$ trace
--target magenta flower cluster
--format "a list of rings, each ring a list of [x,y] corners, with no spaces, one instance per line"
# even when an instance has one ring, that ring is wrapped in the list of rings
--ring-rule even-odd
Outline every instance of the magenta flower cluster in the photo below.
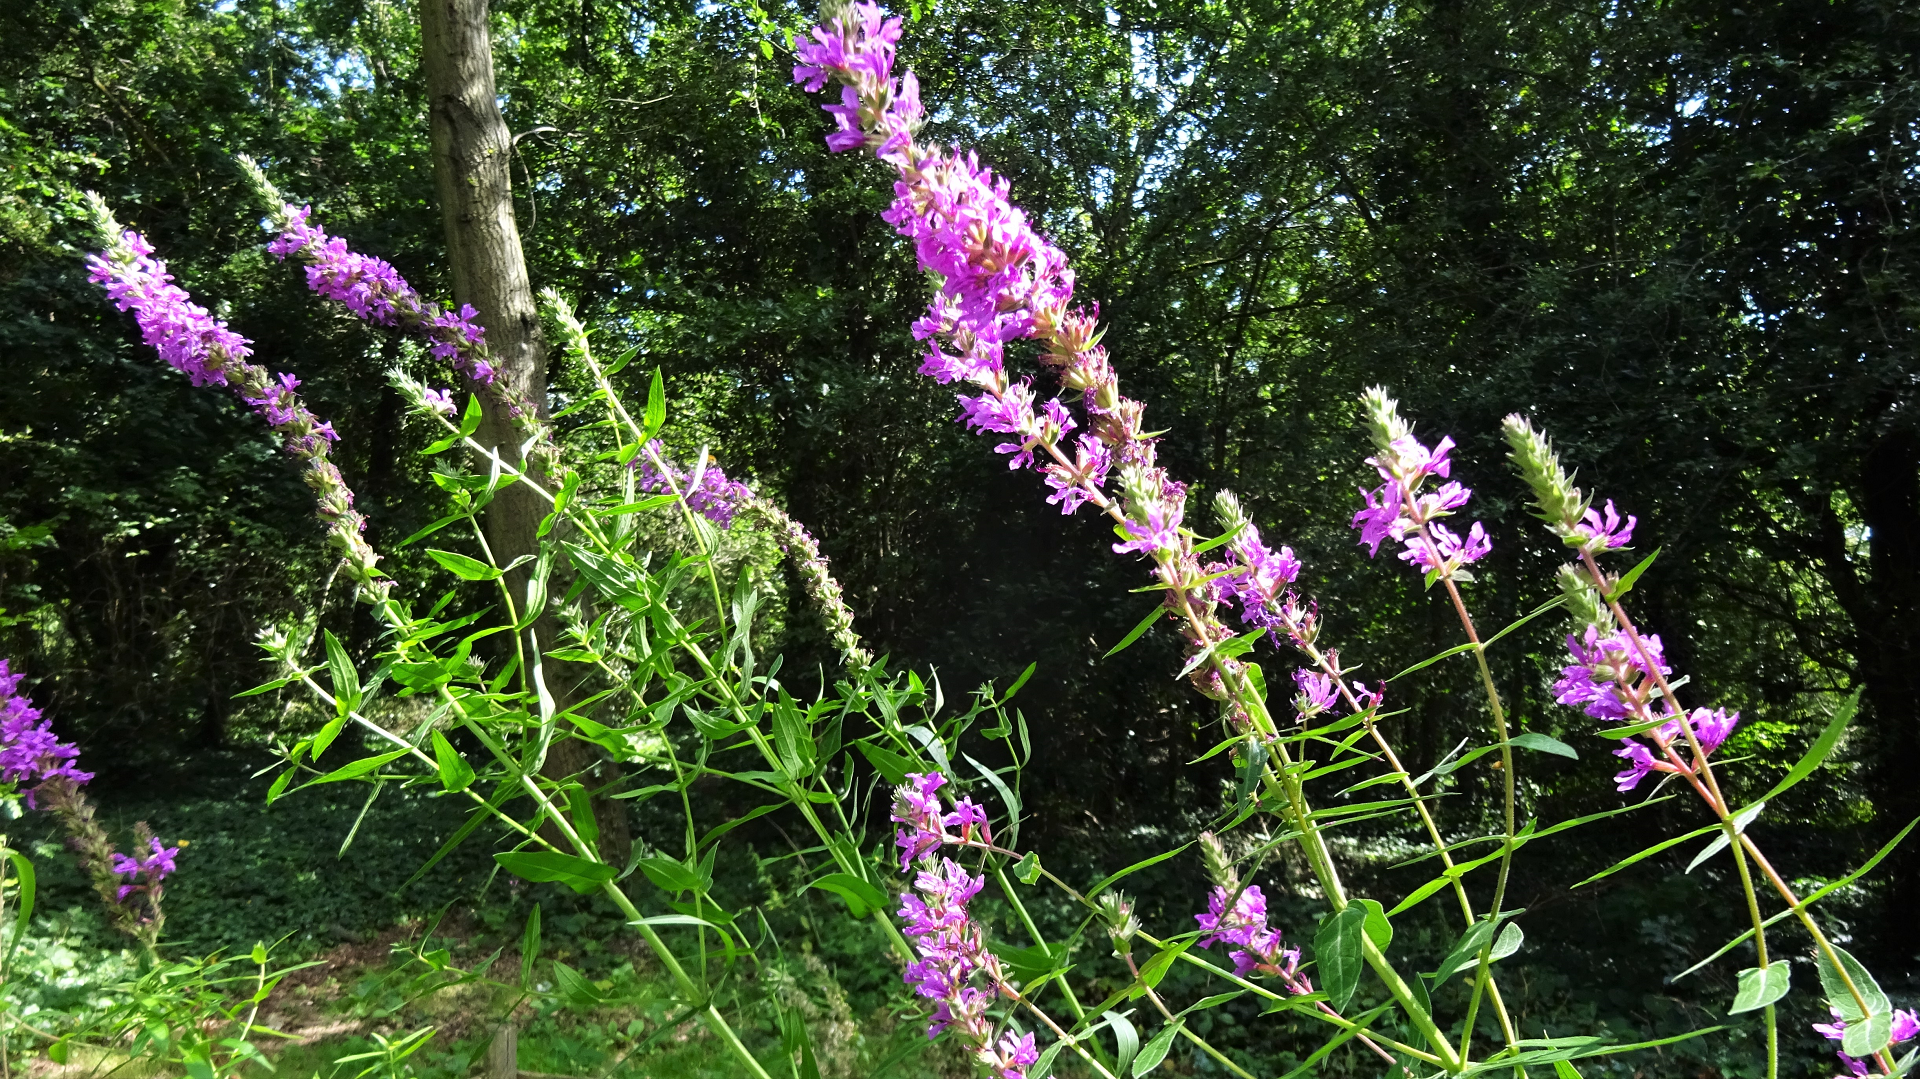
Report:
[[[1920,1037],[1920,1015],[1913,1010],[1894,1010],[1892,1017],[1890,1044],[1900,1044]],[[1837,1042],[1844,1038],[1847,1024],[1838,1008],[1830,1008],[1833,1022],[1826,1024],[1813,1024],[1812,1029],[1826,1038]],[[1846,1074],[1836,1079],[1866,1079],[1871,1072],[1867,1063],[1852,1056],[1842,1050],[1835,1053],[1846,1068]]]
[[[50,723],[26,696],[18,694],[17,688],[24,675],[11,671],[8,660],[0,659],[0,781],[15,784],[39,783],[53,778],[63,778],[75,785],[85,784],[94,777],[77,769],[78,750],[73,744],[59,742],[50,729]],[[29,804],[33,804],[33,790],[26,791]]]
[[[294,389],[301,383],[291,374],[274,375],[246,358],[252,354],[250,343],[215,319],[176,284],[143,235],[121,229],[102,200],[88,196],[106,250],[88,257],[91,281],[102,285],[119,310],[132,312],[145,340],[172,366],[186,374],[195,386],[226,385],[272,426],[286,451],[304,462],[306,483],[315,493],[321,518],[329,525],[329,539],[345,553],[349,572],[362,586],[379,590],[377,555],[363,539],[366,519],[354,509],[353,494],[329,456],[330,445],[338,439],[330,423],[322,422],[304,407]]]
[[[1393,440],[1389,448],[1368,459],[1384,482],[1377,488],[1360,492],[1366,504],[1352,519],[1351,526],[1361,532],[1360,542],[1376,557],[1381,543],[1390,537],[1405,546],[1399,557],[1426,572],[1447,577],[1490,552],[1491,542],[1480,522],[1474,522],[1464,538],[1438,521],[1465,505],[1471,494],[1470,489],[1452,480],[1423,495],[1420,490],[1430,476],[1448,480],[1451,468],[1450,453],[1454,446],[1452,438],[1443,438],[1431,451],[1409,433]]]
[[[681,493],[689,507],[722,529],[730,529],[733,519],[747,501],[752,499],[752,492],[745,484],[729,479],[718,465],[708,462],[705,467],[689,472],[679,470],[664,455],[662,443],[657,439],[650,442],[629,466],[639,468],[638,485],[650,493]]]
[[[157,894],[163,879],[176,870],[176,856],[185,843],[166,848],[158,838],[149,837],[150,851],[146,856],[117,854],[112,855],[111,871],[115,874],[129,879],[118,887],[118,899],[123,902],[133,893]]]
[[[931,1040],[951,1026],[972,1046],[976,1059],[1001,1079],[1022,1079],[1039,1055],[1032,1035],[1005,1030],[997,1035],[988,1012],[999,994],[1013,995],[998,959],[987,947],[983,932],[971,918],[966,905],[984,886],[984,877],[971,876],[956,862],[939,854],[942,844],[972,840],[976,827],[985,842],[985,814],[965,797],[948,812],[937,793],[946,780],[938,773],[906,775],[906,782],[896,788],[892,819],[902,825],[896,836],[904,870],[918,863],[913,892],[901,893],[898,915],[919,959],[906,968],[905,981],[918,995],[933,1002],[934,1014],[926,1033]],[[984,987],[975,983],[976,975],[984,975]],[[961,829],[959,838],[949,833],[949,828]]]
[[[1286,620],[1282,611],[1290,599],[1297,603],[1288,588],[1296,579],[1302,566],[1290,547],[1282,546],[1277,553],[1263,543],[1258,528],[1248,520],[1227,547],[1233,560],[1208,564],[1205,568],[1212,581],[1216,599],[1238,603],[1240,620],[1247,626],[1267,629],[1277,647],[1286,633]]]
[[[482,384],[492,384],[496,374],[475,309],[470,304],[452,312],[422,298],[387,261],[351,251],[342,238],[331,237],[320,227],[310,223],[311,207],[283,206],[280,235],[268,244],[268,250],[282,261],[292,255],[305,263],[309,289],[341,303],[361,319],[379,325],[414,330],[428,337],[432,354],[449,362],[458,372]]]
[[[1583,635],[1569,635],[1567,642],[1573,662],[1562,668],[1562,676],[1552,688],[1558,703],[1582,708],[1589,716],[1607,721],[1654,720],[1652,705],[1661,696],[1653,672],[1663,676],[1670,674],[1659,635],[1638,635],[1638,644],[1622,632],[1605,633],[1590,624]],[[1642,734],[1653,744],[1627,737],[1613,754],[1627,762],[1627,769],[1615,776],[1618,791],[1633,790],[1649,772],[1683,773],[1690,770],[1677,763],[1670,747],[1686,743],[1683,723],[1690,725],[1704,755],[1716,751],[1739,722],[1739,713],[1701,708],[1684,717],[1663,702],[1666,722]]]
[[[1298,948],[1283,947],[1281,933],[1267,925],[1266,901],[1259,887],[1251,884],[1234,896],[1227,885],[1215,886],[1210,896],[1207,912],[1194,916],[1204,934],[1198,945],[1205,949],[1220,941],[1236,947],[1228,953],[1239,977],[1266,975],[1280,977],[1290,993],[1302,996],[1313,992],[1310,982],[1299,970],[1301,954]]]
[[[980,165],[976,155],[916,142],[924,111],[913,74],[896,79],[892,74],[901,25],[869,2],[843,6],[796,45],[795,81],[814,91],[835,80],[843,85],[840,104],[823,106],[836,120],[828,147],[837,151],[868,147],[896,172],[893,203],[883,217],[914,244],[918,263],[941,282],[925,314],[912,326],[915,337],[928,343],[920,372],[943,384],[966,383],[976,392],[960,395],[961,423],[1007,437],[995,447],[1016,467],[1038,468],[1063,515],[1089,503],[1113,517],[1122,536],[1114,551],[1147,555],[1188,640],[1189,672],[1199,690],[1219,700],[1229,697],[1221,672],[1238,669],[1233,660],[1208,661],[1214,647],[1233,635],[1213,614],[1213,602],[1184,528],[1186,489],[1157,464],[1157,440],[1143,429],[1144,405],[1124,396],[1101,339],[1097,310],[1074,305],[1075,276],[1064,253],[1035,230],[1010,197],[1009,183]],[[1039,359],[1067,391],[1078,391],[1085,414],[1077,420],[1060,397],[1041,402],[1031,381],[1006,370],[1005,345],[1020,338],[1040,343]],[[1078,430],[1070,448],[1063,439]],[[1236,723],[1250,722],[1237,709]]]

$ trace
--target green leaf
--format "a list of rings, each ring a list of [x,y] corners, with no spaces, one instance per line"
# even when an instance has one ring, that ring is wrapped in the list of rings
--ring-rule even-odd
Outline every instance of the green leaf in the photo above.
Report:
[[[862,740],[852,743],[888,783],[896,785],[903,783],[907,774],[915,770],[916,766],[904,756],[866,741]]]
[[[1556,1079],[1583,1079],[1580,1073],[1572,1062],[1565,1060],[1553,1061]]]
[[[444,789],[450,792],[460,792],[470,786],[475,777],[474,771],[440,731],[435,729],[431,734],[440,780]]]
[[[1650,567],[1661,552],[1661,548],[1657,548],[1620,579],[1606,597],[1610,601],[1616,601],[1631,591],[1642,574]]]
[[[1866,1058],[1891,1045],[1892,1017],[1891,1012],[1879,1012],[1869,1016],[1865,1021],[1857,1023],[1849,1022],[1842,1036],[1842,1047],[1848,1055]]]
[[[603,997],[585,977],[573,968],[555,959],[552,964],[556,986],[570,1004],[582,1009],[594,1007],[602,1002]]]
[[[1138,862],[1103,879],[1085,893],[1089,901],[1095,899],[1109,887],[1135,872],[1171,858],[1181,853],[1191,845],[1190,843],[1174,849]]]
[[[657,368],[651,381],[643,418],[643,429],[638,440],[643,445],[657,435],[664,426],[666,415],[663,375]]]
[[[1366,911],[1364,927],[1366,936],[1374,945],[1377,950],[1384,954],[1388,950],[1393,938],[1393,928],[1381,904],[1377,901],[1369,899],[1356,899],[1351,902]]]
[[[848,873],[836,872],[822,877],[808,884],[807,888],[829,891],[842,896],[854,918],[867,918],[873,911],[885,909],[888,904],[886,895],[872,884]]]
[[[1574,885],[1575,889],[1598,881],[1638,862],[1677,845],[1721,829],[1719,824],[1710,824],[1679,836],[1668,839],[1649,847]]]
[[[1040,878],[1042,871],[1041,863],[1036,853],[1030,851],[1022,857],[1015,867],[1015,875],[1025,884],[1032,885]]]
[[[0,970],[6,967],[28,928],[34,910],[37,891],[36,872],[32,863],[20,852],[8,848],[5,853],[13,869],[17,885],[15,902],[17,906],[12,933],[4,953],[0,953]]]
[[[1459,644],[1416,663],[1392,676],[1387,681],[1391,682],[1426,668],[1453,656],[1470,651],[1475,647],[1472,643]]]
[[[1510,739],[1510,744],[1517,747],[1561,756],[1578,760],[1578,753],[1567,744],[1543,733],[1530,732],[1521,734]]]
[[[1785,996],[1790,987],[1790,963],[1786,960],[1778,960],[1763,968],[1750,968],[1739,972],[1736,996],[1729,1010],[1729,1016],[1764,1008]]]
[[[1730,847],[1730,838],[1724,828],[1718,828],[1719,833],[1714,840],[1699,852],[1687,866],[1685,872],[1689,873],[1721,850]],[[1743,834],[1747,826],[1765,809],[1766,801],[1757,802],[1738,813],[1732,820],[1734,834]]]
[[[1351,1000],[1359,984],[1363,959],[1363,936],[1368,910],[1356,904],[1350,905],[1326,919],[1319,928],[1314,939],[1315,958],[1319,968],[1323,989],[1329,997],[1329,1002],[1336,1011],[1343,1011]]]
[[[410,749],[403,748],[386,753],[361,759],[326,774],[309,782],[307,786],[350,780],[365,775],[410,752]]]
[[[1838,705],[1827,725],[1802,757],[1779,783],[1766,794],[1762,801],[1768,801],[1812,775],[1831,753],[1857,711],[1863,687],[1857,689],[1845,700]]]
[[[1107,652],[1102,658],[1109,658],[1128,647],[1137,640],[1160,618],[1168,612],[1164,606],[1157,605],[1117,644]]]
[[[285,678],[274,680],[233,695],[235,699],[265,694],[280,689],[295,680],[290,676]]]
[[[361,685],[354,665],[341,643],[330,630],[323,631],[330,674],[332,679],[337,708],[342,714],[358,709],[362,694]]]
[[[501,867],[514,875],[531,882],[564,884],[580,894],[586,894],[596,890],[617,876],[613,867],[574,856],[552,851],[497,852],[493,857]]]
[[[773,724],[774,740],[778,756],[786,773],[796,781],[806,780],[814,771],[816,747],[811,730],[800,710],[783,695],[773,706]]]
[[[1177,1018],[1161,1028],[1140,1050],[1133,1062],[1132,1075],[1137,1079],[1150,1073],[1162,1063],[1170,1050],[1172,1041],[1184,1025],[1184,1019]]]
[[[501,575],[499,570],[468,556],[438,549],[427,549],[426,553],[440,565],[461,578],[472,581],[483,581],[496,579]]]
[[[328,749],[343,729],[347,719],[346,713],[341,712],[327,722],[312,740],[309,759],[315,761]]]
[[[1496,939],[1490,952],[1490,960],[1497,961],[1515,954],[1520,948],[1524,940],[1524,933],[1518,922],[1508,922]]]
[[[1056,1040],[1045,1049],[1029,1071],[1029,1079],[1051,1079],[1053,1066],[1060,1053],[1068,1046],[1066,1041]],[[925,1039],[914,1039],[912,1045],[926,1045]]]
[[[1114,1011],[1106,1011],[1103,1015],[1115,1035],[1117,1064],[1115,1071],[1125,1072],[1141,1046],[1138,1034],[1132,1023],[1124,1016]]]
[[[1496,925],[1494,920],[1483,917],[1465,930],[1450,953],[1443,959],[1434,973],[1431,988],[1435,990],[1454,974],[1477,963],[1479,952],[1492,940]]]
[[[638,866],[649,880],[665,892],[698,892],[703,890],[703,883],[700,876],[681,861],[662,855],[656,855],[639,859]]]
[[[1834,967],[1825,950],[1818,950],[1819,975],[1823,990],[1830,1004],[1840,1012],[1843,1020],[1851,1026],[1873,1015],[1891,1013],[1890,1001],[1866,969],[1844,949],[1833,945],[1833,950],[1861,998],[1858,1002],[1839,971]],[[1856,1054],[1849,1048],[1849,1055],[1865,1056],[1883,1046],[1876,1046],[1874,1050]],[[1861,1012],[1860,1003],[1865,1002],[1866,1012]]]
[[[1163,949],[1148,960],[1140,969],[1140,980],[1149,988],[1155,988],[1169,971],[1178,958],[1187,951],[1198,938],[1191,937],[1180,943]]]

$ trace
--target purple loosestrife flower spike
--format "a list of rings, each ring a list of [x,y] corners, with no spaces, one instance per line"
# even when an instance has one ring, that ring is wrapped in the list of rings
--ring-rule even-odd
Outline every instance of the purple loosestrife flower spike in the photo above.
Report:
[[[378,556],[364,539],[365,518],[354,509],[352,493],[328,455],[338,433],[307,410],[294,390],[300,383],[291,375],[274,376],[265,368],[249,362],[250,343],[218,321],[176,284],[163,263],[153,258],[154,248],[137,232],[123,231],[102,199],[90,192],[87,196],[105,250],[88,258],[91,280],[102,285],[121,311],[132,311],[146,343],[197,386],[226,385],[273,427],[285,451],[303,462],[306,482],[316,495],[320,518],[327,524],[330,541],[344,553],[347,571],[370,600],[385,597],[389,584],[378,577]]]
[[[896,836],[904,871],[918,864],[911,892],[901,893],[898,916],[918,958],[905,969],[904,980],[920,996],[933,1002],[933,1017],[926,1033],[931,1040],[950,1027],[957,1030],[976,1055],[1000,1079],[1022,1079],[1037,1056],[1031,1036],[1002,1035],[997,1039],[987,1011],[999,995],[1013,996],[998,958],[988,949],[982,930],[971,918],[966,905],[984,887],[984,877],[971,876],[957,863],[939,854],[941,845],[971,838],[974,828],[985,829],[985,815],[970,800],[962,798],[949,813],[937,794],[946,781],[939,773],[907,774],[905,783],[895,787],[892,819],[902,825]],[[949,826],[962,829],[959,838],[946,832]],[[977,975],[983,976],[984,987],[974,984]]]
[[[50,722],[17,688],[24,675],[12,671],[7,660],[0,658],[0,781],[17,785],[62,779],[76,787],[91,780],[94,774],[80,771],[77,766],[78,750],[73,744],[59,742],[52,733]],[[25,791],[29,806],[35,806],[35,787]]]
[[[1361,532],[1360,541],[1377,558],[1379,544],[1390,538],[1405,544],[1399,556],[1433,578],[1471,579],[1461,574],[1461,568],[1490,554],[1491,542],[1480,522],[1473,523],[1464,538],[1438,521],[1466,505],[1472,491],[1456,482],[1443,483],[1434,491],[1422,493],[1422,487],[1429,478],[1450,478],[1453,440],[1444,437],[1431,450],[1414,437],[1411,426],[1399,417],[1396,402],[1377,386],[1362,395],[1362,418],[1377,450],[1368,460],[1383,482],[1378,488],[1360,490],[1365,505],[1351,519],[1351,527]]]
[[[1224,884],[1211,890],[1207,912],[1194,916],[1203,934],[1198,946],[1206,949],[1218,941],[1239,946],[1229,953],[1238,976],[1270,975],[1280,977],[1292,994],[1303,995],[1312,992],[1310,984],[1298,971],[1300,955],[1298,949],[1282,947],[1282,935],[1267,925],[1266,901],[1258,886],[1248,886],[1235,897]]]
[[[710,462],[690,473],[680,471],[664,455],[662,444],[657,439],[650,442],[629,466],[639,469],[639,487],[651,493],[677,491],[683,495],[689,507],[723,530],[730,529],[735,516],[753,496],[751,490],[744,484],[730,480],[718,466]],[[664,471],[653,464],[656,457],[664,467]]]
[[[981,165],[976,154],[916,141],[925,114],[915,76],[893,74],[901,24],[870,3],[832,5],[808,36],[795,39],[795,81],[812,92],[840,83],[839,100],[822,106],[835,120],[827,145],[836,152],[865,147],[896,172],[893,204],[882,216],[912,243],[920,268],[937,275],[941,284],[912,332],[928,346],[920,371],[942,384],[965,383],[960,421],[980,430],[1015,436],[995,446],[1015,467],[1041,470],[1051,493],[1047,500],[1069,514],[1090,503],[1125,530],[1116,551],[1150,556],[1170,610],[1180,617],[1190,656],[1211,659],[1188,664],[1195,687],[1217,700],[1228,697],[1225,679],[1242,671],[1238,660],[1211,655],[1212,647],[1232,635],[1216,615],[1189,538],[1180,531],[1186,490],[1157,464],[1156,440],[1143,426],[1144,406],[1124,396],[1101,339],[1098,307],[1075,304],[1075,274],[1063,252],[1033,228],[1023,211],[1011,203],[1009,182]],[[1065,402],[1039,406],[1028,381],[1008,375],[1003,346],[1020,338],[1040,343],[1040,359],[1066,390],[1078,392],[1084,415],[1072,426]],[[1060,439],[1073,426],[1085,432],[1070,456]],[[1243,726],[1252,719],[1236,704],[1229,720]]]

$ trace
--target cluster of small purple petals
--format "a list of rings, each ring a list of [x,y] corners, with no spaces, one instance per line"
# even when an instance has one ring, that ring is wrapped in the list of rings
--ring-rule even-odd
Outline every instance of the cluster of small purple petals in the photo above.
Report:
[[[1621,548],[1630,542],[1637,518],[1629,514],[1623,525],[1612,500],[1607,500],[1604,512],[1588,508],[1581,522],[1572,527],[1570,539],[1584,550],[1595,553]]]
[[[971,919],[966,905],[984,886],[984,876],[972,876],[956,862],[937,853],[943,844],[972,840],[976,830],[986,840],[986,815],[971,799],[962,798],[947,812],[938,794],[946,779],[938,773],[910,774],[895,788],[892,819],[902,825],[896,835],[904,871],[919,863],[911,892],[901,893],[898,916],[918,958],[905,969],[904,980],[920,996],[933,1002],[933,1017],[926,1034],[930,1040],[952,1026],[972,1045],[976,1058],[1002,1079],[1025,1079],[1025,1069],[1039,1058],[1031,1036],[1003,1032],[997,1040],[988,1010],[1006,986],[999,960],[988,950],[982,930]],[[975,975],[984,975],[985,988],[975,984]],[[959,829],[957,838],[948,829]]]
[[[1211,563],[1205,567],[1217,598],[1238,603],[1240,621],[1250,628],[1269,629],[1277,646],[1285,633],[1285,623],[1279,609],[1291,594],[1288,588],[1297,578],[1301,565],[1290,547],[1282,546],[1277,553],[1265,545],[1256,526],[1248,522],[1228,547],[1234,560]]]
[[[1573,662],[1562,668],[1562,676],[1552,687],[1558,704],[1581,707],[1590,717],[1603,720],[1620,720],[1639,714],[1653,693],[1651,673],[1641,650],[1623,633],[1602,634],[1598,627],[1589,625],[1582,636],[1568,635],[1567,642]],[[1639,637],[1646,653],[1662,676],[1672,673],[1665,661],[1662,643],[1657,634]]]
[[[165,878],[176,870],[176,858],[185,843],[166,848],[158,838],[149,838],[150,852],[145,856],[114,853],[112,857],[111,872],[130,879],[121,884],[118,891],[118,899],[123,902],[134,892],[154,893]]]
[[[1901,1044],[1920,1036],[1920,1014],[1913,1010],[1895,1010],[1892,1016],[1890,1044]],[[1830,1008],[1833,1022],[1825,1024],[1812,1024],[1812,1029],[1826,1038],[1837,1042],[1843,1039],[1847,1027],[1842,1013],[1836,1008]],[[1837,1079],[1865,1079],[1871,1073],[1868,1065],[1843,1051],[1838,1051],[1837,1055],[1847,1070],[1845,1075]]]
[[[1377,556],[1380,544],[1390,538],[1405,544],[1399,557],[1428,573],[1449,574],[1489,554],[1492,545],[1481,524],[1475,521],[1464,538],[1437,522],[1465,505],[1472,491],[1457,482],[1446,482],[1433,491],[1422,493],[1421,488],[1430,476],[1445,479],[1450,475],[1453,440],[1444,437],[1431,451],[1410,434],[1393,439],[1388,449],[1366,460],[1374,466],[1383,483],[1378,488],[1360,490],[1365,505],[1352,518],[1351,527],[1361,532],[1360,543],[1368,547],[1371,556]]]
[[[1235,896],[1222,884],[1211,891],[1207,913],[1194,915],[1204,935],[1198,943],[1204,949],[1220,941],[1237,947],[1229,953],[1237,976],[1270,975],[1281,977],[1291,993],[1302,995],[1313,992],[1308,979],[1299,972],[1300,950],[1282,947],[1282,934],[1267,925],[1266,901],[1259,887],[1250,885]]]
[[[412,329],[429,337],[431,352],[474,381],[486,384],[493,383],[496,374],[484,340],[484,329],[474,321],[478,313],[468,304],[452,312],[422,298],[387,261],[350,251],[343,238],[331,237],[320,227],[310,223],[311,207],[284,206],[282,233],[267,248],[282,261],[291,255],[305,263],[308,286],[314,292],[340,302],[360,318],[379,325]]]
[[[134,310],[145,343],[154,348],[169,365],[186,374],[194,386],[227,385],[232,368],[251,354],[250,344],[201,306],[192,302],[188,292],[176,285],[164,262],[153,258],[154,248],[140,232],[124,231],[107,251],[88,256],[89,279],[103,288],[120,311]]]
[[[691,509],[724,530],[730,528],[735,516],[754,495],[745,484],[729,479],[720,467],[709,462],[697,475],[679,470],[664,456],[661,442],[655,439],[631,463],[639,469],[638,486],[651,493],[680,492]],[[664,468],[654,465],[656,458]]]
[[[1332,677],[1322,672],[1302,668],[1295,671],[1294,678],[1298,691],[1294,705],[1299,719],[1305,721],[1334,707],[1337,702],[1337,684]]]
[[[844,84],[840,103],[823,106],[837,122],[828,144],[835,151],[865,146],[897,170],[893,204],[882,216],[913,243],[920,268],[937,275],[941,285],[912,331],[929,349],[919,370],[942,384],[967,383],[978,392],[958,395],[968,426],[1018,437],[996,446],[1015,466],[1039,469],[1051,491],[1047,500],[1069,515],[1089,502],[1121,523],[1124,535],[1116,551],[1149,554],[1168,593],[1168,607],[1181,613],[1190,657],[1206,655],[1220,627],[1210,598],[1189,591],[1203,575],[1180,528],[1185,490],[1156,465],[1156,441],[1143,427],[1144,406],[1123,396],[1101,339],[1098,309],[1074,305],[1075,276],[1064,253],[1033,228],[1022,210],[1010,202],[1008,181],[980,165],[976,155],[915,143],[923,112],[913,75],[896,80],[892,73],[901,24],[867,2],[843,7],[796,44],[795,81],[813,91],[832,81]],[[1029,383],[1009,378],[1004,362],[1004,343],[1023,338],[1041,343],[1041,363],[1057,374],[1064,389],[1080,392],[1085,414],[1077,426],[1057,400],[1039,408]],[[1193,667],[1193,683],[1210,697],[1225,695],[1217,668],[1238,666],[1225,658]],[[1059,439],[1076,426],[1084,429],[1071,459]],[[1117,474],[1125,502],[1108,492],[1107,481]]]
[[[50,779],[63,778],[76,785],[87,783],[93,776],[77,769],[78,749],[72,744],[59,742],[50,729],[50,723],[26,696],[17,694],[17,688],[24,675],[11,671],[8,660],[0,659],[0,781],[14,784],[37,783]],[[29,790],[28,798],[31,805],[33,795]]]
[[[1619,792],[1633,790],[1647,774],[1654,771],[1678,773],[1682,770],[1641,741],[1627,737],[1613,754],[1627,761],[1627,769],[1614,777]],[[1723,744],[1739,722],[1739,713],[1716,709],[1698,708],[1686,717],[1686,724],[1691,726],[1703,756],[1712,754]],[[1670,746],[1681,747],[1686,745],[1682,717],[1676,716],[1644,735],[1653,740],[1657,749],[1663,754]]]
[[[371,595],[385,594],[376,567],[378,556],[361,536],[367,520],[354,509],[352,492],[329,457],[329,448],[338,438],[330,423],[318,420],[294,393],[299,381],[287,373],[276,377],[265,368],[249,362],[250,343],[215,320],[171,279],[146,239],[137,232],[121,230],[103,201],[88,195],[107,248],[88,258],[91,280],[102,285],[119,310],[132,312],[146,342],[197,386],[225,385],[270,423],[286,451],[304,461],[306,482],[315,494],[319,514],[329,527],[329,538],[346,556],[348,573]]]

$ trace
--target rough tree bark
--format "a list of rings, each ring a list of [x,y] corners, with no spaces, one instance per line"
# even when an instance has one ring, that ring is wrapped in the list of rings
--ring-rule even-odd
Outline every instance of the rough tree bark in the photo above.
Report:
[[[498,106],[492,60],[487,0],[421,0],[423,67],[429,95],[431,148],[456,302],[473,305],[496,358],[498,375],[517,397],[544,411],[546,392],[546,347],[520,241],[511,195],[511,137]],[[496,558],[503,563],[538,550],[537,528],[546,511],[537,495],[516,485],[501,492],[485,513],[484,528]],[[482,393],[485,415],[475,437],[518,466],[520,437],[508,407]],[[544,772],[556,779],[592,770],[600,783],[615,779],[612,764],[594,759],[583,742],[565,739],[551,747]],[[594,806],[608,858],[624,862],[630,840],[623,803],[599,798]],[[571,686],[556,664],[546,664],[549,687],[562,708],[569,702]],[[551,617],[543,617],[534,628],[542,652],[552,647],[556,627]],[[525,595],[527,569],[510,574],[507,585],[517,600]]]

